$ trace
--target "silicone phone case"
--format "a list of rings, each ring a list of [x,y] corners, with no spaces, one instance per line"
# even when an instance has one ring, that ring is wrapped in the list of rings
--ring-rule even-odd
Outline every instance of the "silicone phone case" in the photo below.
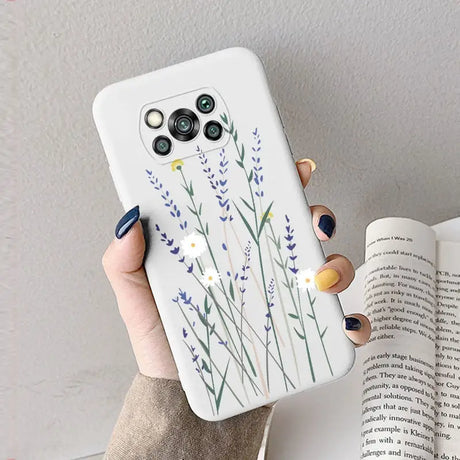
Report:
[[[270,95],[262,63],[254,53],[244,48],[231,48],[108,86],[96,96],[93,113],[120,199],[125,210],[139,204],[149,246],[145,267],[186,396],[193,411],[205,420],[221,420],[340,377],[350,370],[354,361],[354,347],[342,330],[343,313],[337,296],[318,292],[313,281],[315,272],[324,262],[324,254],[312,228],[310,212],[276,107]],[[222,124],[226,134],[217,149],[201,135],[185,144],[193,147],[194,155],[180,158],[181,142],[174,141],[175,149],[169,157],[158,157],[153,153],[144,121],[145,110],[160,102],[166,120],[177,104],[197,112],[194,102],[200,91],[212,93],[218,101],[215,113],[201,116],[203,120],[214,119]]]

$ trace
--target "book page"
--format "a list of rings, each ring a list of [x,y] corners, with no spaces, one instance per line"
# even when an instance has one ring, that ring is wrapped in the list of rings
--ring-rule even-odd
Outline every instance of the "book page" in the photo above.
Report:
[[[460,243],[448,242],[437,242],[437,301],[436,324],[436,369],[437,397],[435,413],[436,419],[435,446],[435,458],[446,460],[460,460]]]
[[[409,459],[420,460],[433,458],[435,442],[435,416],[436,390],[435,386],[436,286],[436,245],[434,232],[426,225],[405,218],[386,218],[374,222],[368,226],[366,234],[365,311],[373,326],[371,340],[364,350],[363,373],[362,428],[361,458]]]

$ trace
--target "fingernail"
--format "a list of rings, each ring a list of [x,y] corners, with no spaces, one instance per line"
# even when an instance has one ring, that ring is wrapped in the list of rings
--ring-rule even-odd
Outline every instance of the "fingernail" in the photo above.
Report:
[[[296,160],[296,165],[298,165],[304,163],[308,163],[310,164],[311,172],[313,172],[315,171],[317,167],[315,162],[313,160],[306,158],[304,158],[297,161]]]
[[[324,214],[320,217],[318,224],[318,226],[322,232],[326,234],[330,239],[334,231],[336,225],[334,220],[330,215]]]
[[[339,273],[335,269],[329,268],[318,273],[315,277],[315,282],[316,286],[319,291],[323,291],[328,289],[335,285],[339,281],[340,277]]]
[[[140,215],[139,210],[139,206],[136,206],[130,210],[121,218],[116,227],[115,231],[115,235],[117,239],[121,239],[133,226],[139,219]]]
[[[360,320],[354,317],[345,317],[345,329],[351,331],[356,331],[360,329],[362,325]]]

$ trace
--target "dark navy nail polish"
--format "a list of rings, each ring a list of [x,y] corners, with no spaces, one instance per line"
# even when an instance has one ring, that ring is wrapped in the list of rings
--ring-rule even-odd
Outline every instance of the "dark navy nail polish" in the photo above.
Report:
[[[120,220],[117,225],[115,230],[115,234],[116,238],[121,239],[133,226],[139,219],[140,215],[139,206],[135,206],[135,207],[128,211]]]
[[[334,231],[336,225],[334,220],[330,215],[324,214],[320,217],[318,224],[318,226],[322,232],[326,234],[330,239]]]
[[[351,331],[356,331],[360,329],[361,328],[361,324],[360,320],[354,317],[346,317],[345,320],[345,329]]]

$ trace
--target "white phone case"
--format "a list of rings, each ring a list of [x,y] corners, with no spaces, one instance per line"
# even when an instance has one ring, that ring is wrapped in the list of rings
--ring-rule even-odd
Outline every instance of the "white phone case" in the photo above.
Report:
[[[231,48],[108,86],[96,96],[93,113],[120,199],[125,210],[139,204],[149,246],[145,266],[183,386],[192,410],[205,420],[221,420],[340,377],[350,370],[354,361],[354,347],[342,330],[343,313],[337,296],[318,292],[313,281],[315,271],[325,262],[324,254],[312,228],[311,216],[276,107],[271,97],[262,64],[255,54],[244,48]],[[207,115],[200,114],[200,134],[189,142],[175,141],[171,155],[160,157],[152,151],[151,141],[158,134],[168,135],[167,119],[179,106],[198,112],[195,105],[197,94],[211,94],[217,102],[214,112]],[[202,126],[210,119],[221,122],[225,132],[220,142],[209,141],[202,134]],[[145,125],[145,114],[155,106],[164,113],[165,123],[157,131]]]

